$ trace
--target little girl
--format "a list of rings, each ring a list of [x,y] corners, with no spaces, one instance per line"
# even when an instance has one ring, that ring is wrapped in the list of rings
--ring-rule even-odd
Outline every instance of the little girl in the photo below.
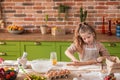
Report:
[[[69,46],[65,52],[66,56],[72,60],[73,62],[77,62],[81,61],[81,62],[85,61],[94,63],[101,62],[102,62],[102,61],[105,57],[109,56],[109,54],[105,47],[102,45],[104,44],[102,44],[96,40],[96,33],[94,29],[89,25],[85,23],[81,24],[77,27],[75,31],[74,42]],[[79,58],[81,60],[76,59],[73,54],[76,52],[78,52]]]

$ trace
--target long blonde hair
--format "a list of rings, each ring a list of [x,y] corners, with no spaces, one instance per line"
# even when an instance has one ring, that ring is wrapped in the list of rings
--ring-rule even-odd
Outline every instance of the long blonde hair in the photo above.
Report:
[[[81,36],[80,35],[81,33],[85,33],[88,32],[94,34],[94,38],[96,39],[96,33],[94,28],[86,23],[80,23],[82,24],[78,24],[80,25],[76,28],[74,36],[74,43],[78,51],[78,52],[82,53],[83,51],[83,45],[85,44]]]

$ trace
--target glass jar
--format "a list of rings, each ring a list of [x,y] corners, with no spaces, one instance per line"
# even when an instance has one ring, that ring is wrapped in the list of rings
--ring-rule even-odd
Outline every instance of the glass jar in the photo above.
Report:
[[[56,65],[57,63],[57,53],[55,52],[51,52],[50,55],[50,60],[52,64],[52,65]]]
[[[120,37],[120,25],[116,25],[116,36],[119,37]]]

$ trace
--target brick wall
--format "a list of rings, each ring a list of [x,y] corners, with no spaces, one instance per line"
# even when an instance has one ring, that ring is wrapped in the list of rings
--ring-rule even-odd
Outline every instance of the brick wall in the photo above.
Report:
[[[47,23],[49,27],[53,27],[55,26],[59,27],[63,27],[67,29],[68,30],[75,29],[76,25],[77,27],[80,22],[79,13],[79,12],[81,5],[84,9],[88,10],[88,16],[86,22],[93,25],[94,26],[96,26],[96,30],[99,31],[101,30],[102,22],[102,17],[105,16],[105,29],[108,30],[108,20],[111,19],[116,18],[120,18],[120,0],[1,0],[2,12],[2,19],[3,19],[5,23],[5,27],[11,24],[15,24],[23,26],[26,30],[29,30],[38,28],[42,25],[45,24],[45,17],[46,13],[49,17],[48,16],[48,21]],[[61,15],[62,20],[59,20],[58,17],[58,11],[57,6],[61,4],[64,4],[70,6],[70,8],[68,12],[68,17],[65,21],[64,17],[65,15],[64,13],[62,14]],[[112,25],[112,31],[115,31],[115,25]]]

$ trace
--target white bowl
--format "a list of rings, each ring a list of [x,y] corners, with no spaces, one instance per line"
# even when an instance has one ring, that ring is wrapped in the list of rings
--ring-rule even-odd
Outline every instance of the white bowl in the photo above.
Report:
[[[9,33],[18,34],[23,33],[24,30],[8,30]]]
[[[49,60],[34,60],[31,62],[31,66],[32,68],[35,72],[44,73],[48,72],[52,67],[52,66]]]

